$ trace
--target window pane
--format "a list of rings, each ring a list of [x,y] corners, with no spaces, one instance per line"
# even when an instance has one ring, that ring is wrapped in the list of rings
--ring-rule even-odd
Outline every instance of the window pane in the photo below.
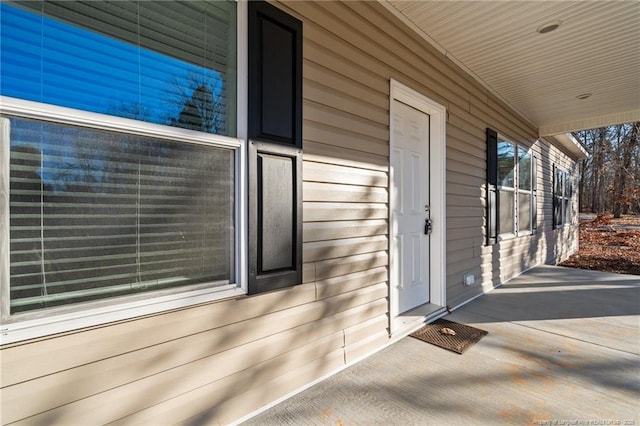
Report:
[[[34,1],[29,2],[11,1],[0,4],[1,66],[0,91],[2,95],[151,122],[189,128],[205,132],[234,136],[236,132],[236,2],[186,2],[70,1],[66,2]]]
[[[557,226],[561,226],[563,223],[563,201],[562,197],[560,197],[554,196],[554,224]]]
[[[531,190],[531,153],[524,150],[525,149],[520,148],[518,150],[518,188],[524,190]]]
[[[10,312],[14,313],[164,288],[171,288],[213,281],[221,284],[233,282],[234,246],[234,150],[204,145],[180,143],[146,137],[11,118],[10,191]]]
[[[561,169],[557,168],[555,170],[555,185],[554,190],[555,196],[560,197],[564,196],[563,195],[563,189],[564,185],[563,178],[563,172]]]
[[[564,209],[563,214],[564,212],[563,224],[567,224],[571,222],[571,204],[570,199],[564,199],[563,202]]]
[[[499,191],[499,227],[500,233],[514,233],[514,193],[510,191]]]
[[[515,145],[509,142],[503,141],[502,140],[498,142],[498,185],[505,187],[514,187],[515,152]]]
[[[518,231],[531,231],[531,194],[527,193],[519,193],[518,196]]]
[[[571,223],[571,201],[572,191],[571,176],[569,172],[565,172],[564,175],[564,223]]]

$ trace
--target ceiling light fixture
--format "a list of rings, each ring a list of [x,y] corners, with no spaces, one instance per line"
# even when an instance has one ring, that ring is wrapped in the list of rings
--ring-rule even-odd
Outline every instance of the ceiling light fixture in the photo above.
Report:
[[[562,21],[558,20],[556,21],[550,22],[542,25],[537,28],[536,31],[541,34],[545,34],[553,31],[557,29],[562,23]]]
[[[583,100],[588,98],[592,96],[592,93],[582,93],[584,94],[577,95],[576,98],[580,100]]]

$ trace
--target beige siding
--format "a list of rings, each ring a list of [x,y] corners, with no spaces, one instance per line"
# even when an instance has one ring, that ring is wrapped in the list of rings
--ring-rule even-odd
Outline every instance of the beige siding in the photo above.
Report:
[[[2,424],[16,422],[47,424],[95,423],[146,424],[192,422],[201,423],[229,423],[290,392],[385,345],[389,341],[388,226],[389,79],[396,79],[447,107],[447,304],[455,306],[536,264],[564,257],[577,247],[576,228],[552,229],[552,165],[575,171],[574,162],[546,140],[536,141],[536,129],[520,118],[447,59],[405,27],[382,6],[374,2],[292,2],[279,5],[304,21],[303,132],[304,141],[303,186],[303,285],[266,294],[221,301],[3,347],[1,352]],[[532,147],[538,159],[538,235],[504,241],[487,248],[485,238],[486,127],[491,127],[514,141]],[[465,288],[461,277],[472,272],[478,284]]]

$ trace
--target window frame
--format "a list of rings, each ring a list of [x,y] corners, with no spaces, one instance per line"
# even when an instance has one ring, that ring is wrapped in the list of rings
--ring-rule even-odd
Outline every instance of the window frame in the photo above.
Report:
[[[5,344],[62,332],[169,311],[225,298],[246,295],[248,290],[247,267],[248,225],[247,184],[247,121],[248,101],[247,74],[248,62],[247,41],[248,27],[246,2],[237,2],[237,44],[236,48],[237,62],[236,137],[211,134],[180,128],[9,97],[0,95],[0,134],[2,141],[0,148],[0,226],[7,237],[0,244],[0,344]],[[10,274],[9,243],[9,180],[10,130],[9,121],[4,115],[56,123],[156,138],[182,143],[201,144],[233,150],[235,158],[235,204],[234,208],[235,238],[235,282],[202,289],[203,284],[196,284],[192,287],[161,290],[52,308],[44,310],[9,315],[9,280]]]
[[[512,192],[514,201],[512,206],[513,222],[513,227],[511,231],[503,231],[500,222],[500,209],[498,206],[497,217],[497,242],[520,237],[529,236],[534,234],[534,220],[535,216],[534,211],[537,207],[536,205],[535,188],[537,184],[537,176],[534,175],[536,158],[531,148],[512,141],[498,133],[497,138],[496,151],[499,144],[503,142],[511,144],[514,148],[513,187],[503,187],[498,180],[496,184],[497,192],[497,199],[501,191]],[[520,170],[519,158],[521,150],[526,153],[530,153],[530,171],[531,187],[528,191],[520,189]],[[519,194],[528,194],[530,201],[530,205],[528,215],[529,225],[529,229],[520,231],[520,207]]]

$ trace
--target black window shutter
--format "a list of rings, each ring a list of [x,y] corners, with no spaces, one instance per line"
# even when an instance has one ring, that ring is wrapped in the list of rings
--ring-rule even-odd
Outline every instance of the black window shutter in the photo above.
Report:
[[[537,182],[537,157],[533,155],[532,160],[532,197],[531,201],[532,209],[532,233],[535,234],[537,233]]]
[[[302,22],[274,6],[262,1],[249,1],[248,5],[249,21],[249,115],[248,128],[249,138],[302,148]]]
[[[560,204],[557,199],[556,188],[557,185],[556,180],[557,180],[556,173],[556,167],[557,166],[553,165],[552,172],[552,209],[553,213],[552,222],[552,229],[556,229],[558,224],[559,212]]]
[[[302,279],[302,22],[274,6],[262,1],[252,1],[248,3],[249,43],[248,86],[249,96],[248,119],[249,247],[249,293],[254,294],[301,283]]]
[[[572,213],[571,212],[572,206],[573,186],[571,182],[571,176],[572,176],[571,172],[567,171],[564,175],[565,182],[564,183],[563,198],[567,198],[566,202],[565,213],[565,217],[563,220],[563,224],[570,223],[572,222],[571,217]],[[563,205],[566,201],[563,199]]]
[[[487,150],[487,195],[486,206],[487,215],[486,219],[487,237],[487,244],[490,245],[497,243],[498,227],[498,200],[497,177],[497,133],[494,129],[486,128]]]

